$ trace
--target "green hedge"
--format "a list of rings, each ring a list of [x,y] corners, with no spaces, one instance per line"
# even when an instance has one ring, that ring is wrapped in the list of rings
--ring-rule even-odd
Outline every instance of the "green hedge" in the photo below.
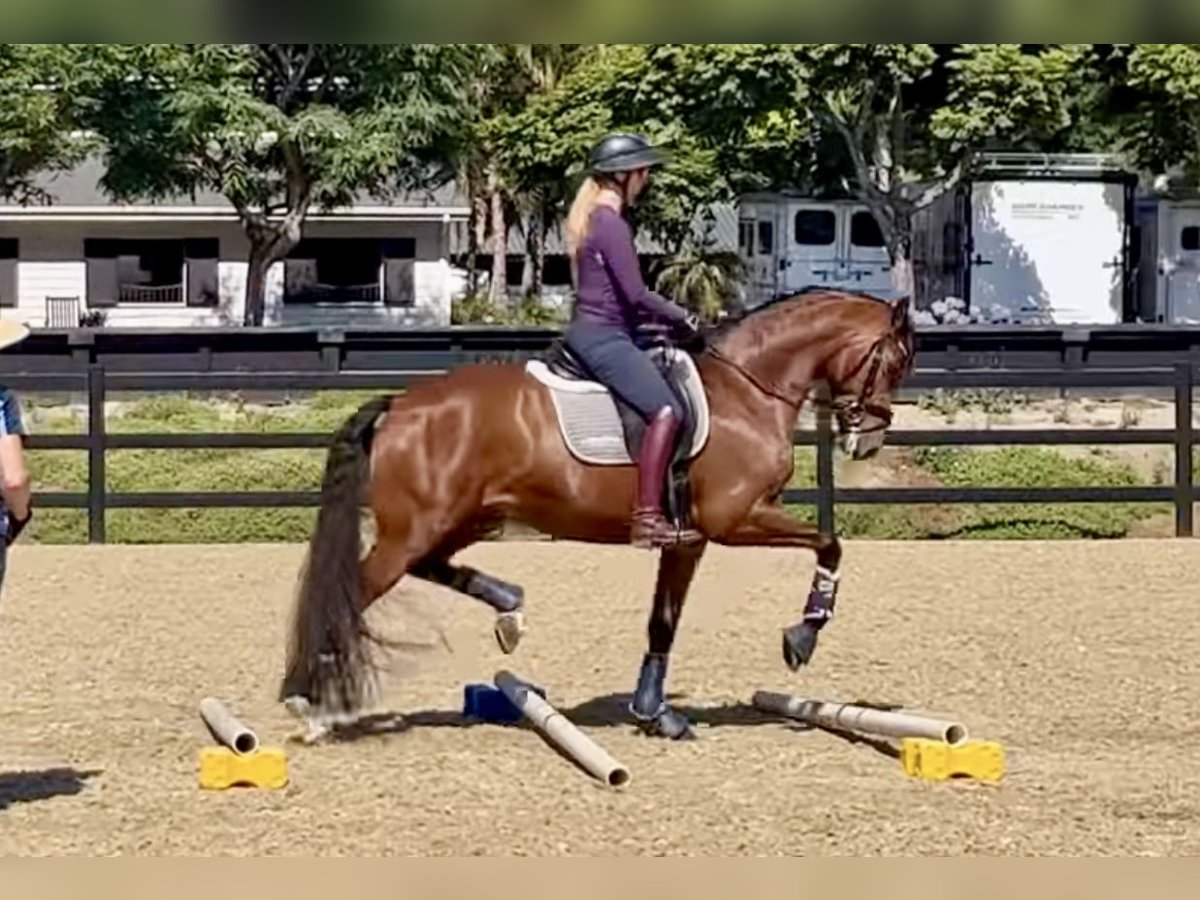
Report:
[[[834,510],[839,533],[848,538],[898,539],[980,538],[1001,539],[1110,538],[1126,536],[1133,525],[1148,518],[1172,514],[1171,504],[1127,503],[1031,504],[838,504]],[[1146,483],[1129,464],[1097,452],[1090,458],[1071,456],[1046,447],[1007,447],[991,451],[949,447],[932,447],[903,452],[904,459],[929,480],[946,487],[1041,487],[1134,486]],[[791,485],[799,487],[815,487],[815,451],[800,447],[795,451],[796,469]],[[806,504],[789,507],[796,517],[815,522],[816,509]]]
[[[998,504],[994,505],[839,505],[836,511],[839,532],[849,538],[920,539],[955,537],[1027,538],[1121,537],[1138,521],[1172,511],[1168,504]],[[110,491],[316,490],[320,484],[325,454],[323,449],[304,450],[120,450],[108,454],[107,486]],[[108,418],[110,432],[271,432],[304,431],[331,432],[371,391],[310,393],[266,406],[250,404],[235,395],[216,400],[176,395],[144,397],[131,402]],[[1098,453],[1085,459],[1046,448],[1013,447],[995,450],[932,448],[898,452],[928,482],[960,486],[1051,486],[1130,485],[1141,483],[1130,465]],[[252,510],[112,510],[106,519],[109,541],[132,543],[186,542],[305,541],[315,520],[315,509],[258,509]],[[36,490],[84,491],[86,487],[86,454],[82,451],[39,451],[28,454]],[[83,511],[40,509],[28,532],[31,540],[50,544],[86,541],[86,515]],[[78,433],[86,429],[84,414],[26,400],[33,428],[37,433]],[[811,448],[796,448],[793,486],[815,486],[815,451]],[[815,507],[792,506],[793,515],[815,522]]]

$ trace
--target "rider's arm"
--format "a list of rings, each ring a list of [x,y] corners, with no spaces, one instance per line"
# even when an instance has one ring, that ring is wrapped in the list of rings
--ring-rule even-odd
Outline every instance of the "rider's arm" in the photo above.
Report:
[[[1,390],[0,395],[0,494],[3,498],[5,506],[17,520],[23,520],[28,516],[31,496],[29,479],[24,459],[23,449],[25,430],[19,402],[16,396],[7,390]]]
[[[643,280],[630,227],[614,210],[610,215],[597,215],[594,225],[594,244],[602,253],[615,286],[631,305],[641,308],[671,322],[684,322],[688,316],[687,310],[648,288]]]

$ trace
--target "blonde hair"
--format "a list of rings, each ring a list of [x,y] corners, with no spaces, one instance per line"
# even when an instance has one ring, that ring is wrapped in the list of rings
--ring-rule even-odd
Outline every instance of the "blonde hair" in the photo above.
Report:
[[[591,214],[597,205],[604,186],[593,176],[588,176],[580,185],[568,213],[565,224],[568,253],[573,270],[579,249],[587,237]]]

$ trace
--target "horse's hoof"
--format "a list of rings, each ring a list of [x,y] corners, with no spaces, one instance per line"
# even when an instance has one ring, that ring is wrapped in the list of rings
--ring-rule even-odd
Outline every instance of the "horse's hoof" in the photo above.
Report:
[[[286,739],[290,742],[311,745],[321,742],[331,733],[331,726],[320,716],[314,715],[312,705],[309,699],[302,695],[290,695],[283,701],[286,710],[293,716],[303,722],[303,730],[291,733]]]
[[[664,706],[656,715],[648,718],[638,717],[638,727],[647,736],[668,738],[674,740],[692,740],[698,738],[691,723],[686,716],[669,707]]]
[[[286,710],[296,718],[305,719],[311,714],[311,704],[308,698],[302,695],[296,694],[288,696],[283,702]]]
[[[498,644],[503,653],[510,654],[515,651],[526,629],[523,611],[518,610],[497,614],[494,630],[494,634]]]
[[[795,672],[810,661],[815,650],[817,639],[817,631],[805,622],[784,629],[782,645],[783,655],[785,663],[791,671]]]

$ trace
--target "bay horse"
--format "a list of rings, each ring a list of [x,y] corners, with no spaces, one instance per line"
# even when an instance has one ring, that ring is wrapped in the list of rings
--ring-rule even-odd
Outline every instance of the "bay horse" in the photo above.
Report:
[[[279,699],[318,734],[357,713],[374,681],[369,645],[382,640],[365,625],[365,610],[406,575],[451,588],[496,610],[495,637],[504,653],[512,653],[523,632],[524,589],[450,559],[506,521],[519,522],[559,539],[608,544],[628,543],[630,508],[637,477],[632,462],[637,433],[606,389],[572,371],[560,352],[556,368],[535,362],[473,363],[450,370],[395,396],[377,396],[367,401],[341,425],[328,451],[318,515],[301,574]],[[690,722],[663,699],[668,659],[690,584],[709,540],[724,546],[804,548],[815,553],[815,571],[800,619],[783,629],[783,658],[792,672],[811,661],[819,632],[833,614],[841,561],[840,539],[794,517],[778,501],[794,471],[793,436],[801,407],[818,381],[826,383],[842,450],[858,461],[879,451],[892,420],[891,395],[913,364],[913,327],[907,298],[892,303],[864,294],[815,287],[764,304],[709,331],[700,350],[664,350],[685,373],[672,381],[697,407],[674,464],[686,483],[684,514],[704,538],[700,543],[661,549],[647,644],[630,710],[637,725],[648,734],[676,738],[695,736]],[[375,541],[363,557],[360,512],[365,502],[375,517]],[[570,423],[574,403],[592,403],[585,426]],[[596,410],[610,415],[595,427]]]

